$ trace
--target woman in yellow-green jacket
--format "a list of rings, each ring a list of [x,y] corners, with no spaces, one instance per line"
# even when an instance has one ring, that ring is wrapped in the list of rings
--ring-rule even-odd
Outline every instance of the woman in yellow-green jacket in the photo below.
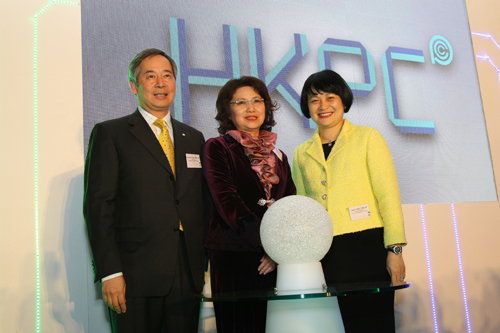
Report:
[[[298,194],[314,198],[326,208],[332,220],[334,237],[331,248],[322,261],[326,282],[330,284],[380,282],[399,284],[404,282],[405,270],[402,249],[406,242],[397,178],[390,152],[384,139],[376,129],[355,125],[344,119],[344,113],[348,113],[353,101],[352,91],[342,77],[334,71],[326,70],[311,75],[305,82],[301,96],[301,108],[305,117],[310,118],[318,125],[312,137],[297,147],[294,154],[292,173]],[[361,332],[394,332],[394,292],[371,295],[363,295],[340,297],[339,302],[346,333]]]

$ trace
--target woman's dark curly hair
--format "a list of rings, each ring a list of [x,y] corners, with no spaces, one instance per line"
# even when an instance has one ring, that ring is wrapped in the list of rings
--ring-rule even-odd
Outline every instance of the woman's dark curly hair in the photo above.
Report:
[[[274,119],[274,112],[278,107],[276,103],[272,101],[266,86],[260,79],[250,76],[244,76],[238,79],[230,79],[220,90],[216,102],[217,114],[215,118],[219,124],[218,131],[222,136],[228,131],[236,128],[231,119],[231,114],[230,103],[236,90],[242,87],[251,87],[264,99],[265,107],[265,119],[260,129],[270,131],[276,123]]]

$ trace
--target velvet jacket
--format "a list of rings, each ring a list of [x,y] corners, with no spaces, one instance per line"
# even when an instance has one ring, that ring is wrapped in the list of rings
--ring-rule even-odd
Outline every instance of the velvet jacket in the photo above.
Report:
[[[213,204],[210,214],[208,235],[205,244],[208,249],[236,251],[262,251],[259,232],[261,219],[268,207],[258,205],[259,199],[265,198],[264,189],[257,175],[251,168],[250,161],[240,143],[228,135],[210,139],[205,143],[203,158],[203,169],[212,198]],[[276,164],[276,173],[279,177],[279,184],[273,185],[272,190],[272,199],[277,200],[286,196],[295,194],[296,190],[291,176],[291,172],[286,155],[279,150],[275,148]]]

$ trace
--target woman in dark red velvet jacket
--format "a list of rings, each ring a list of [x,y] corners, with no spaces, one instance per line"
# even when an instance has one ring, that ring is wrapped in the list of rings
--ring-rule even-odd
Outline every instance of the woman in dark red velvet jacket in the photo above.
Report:
[[[269,206],[275,201],[296,192],[286,155],[275,147],[276,134],[269,131],[275,124],[273,113],[276,108],[270,97],[265,84],[259,79],[252,77],[243,77],[229,81],[221,88],[216,102],[219,137],[209,139],[205,145],[203,161],[204,171],[214,204],[211,214],[206,244],[209,253],[212,291],[213,295],[241,291],[272,290],[276,281],[276,265],[265,253],[261,245],[259,233],[261,219]],[[266,301],[257,302],[214,303],[218,333],[249,332],[265,332]]]

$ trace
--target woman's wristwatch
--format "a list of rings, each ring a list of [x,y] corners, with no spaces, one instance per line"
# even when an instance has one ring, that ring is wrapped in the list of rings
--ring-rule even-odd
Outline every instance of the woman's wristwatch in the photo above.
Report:
[[[388,247],[387,246],[387,251],[393,252],[393,253],[398,255],[403,253],[403,247],[400,245],[392,245]]]

